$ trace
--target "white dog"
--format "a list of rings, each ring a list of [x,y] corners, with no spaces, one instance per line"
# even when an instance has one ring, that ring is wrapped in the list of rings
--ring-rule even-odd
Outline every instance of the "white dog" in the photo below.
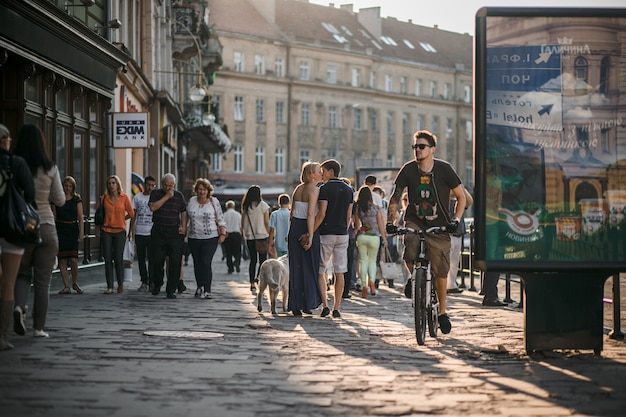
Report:
[[[287,301],[289,289],[289,278],[288,255],[284,255],[277,259],[270,258],[263,262],[260,268],[259,275],[259,288],[257,298],[257,308],[260,313],[262,310],[262,300],[266,287],[269,287],[270,297],[270,306],[272,314],[276,314],[276,301],[278,292],[282,290],[282,295],[283,311],[287,312]]]

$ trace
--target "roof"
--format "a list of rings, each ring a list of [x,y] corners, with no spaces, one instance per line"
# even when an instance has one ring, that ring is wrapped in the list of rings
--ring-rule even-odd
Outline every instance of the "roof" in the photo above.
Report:
[[[308,3],[307,1],[289,0],[273,0],[274,10],[271,6],[273,1],[237,0],[211,0],[210,23],[220,32],[229,32],[235,35],[245,35],[272,40],[332,49],[367,55],[375,59],[399,61],[409,63],[454,69],[461,63],[464,70],[472,71],[473,38],[469,35],[446,31],[433,27],[426,27],[399,21],[395,18],[380,18],[380,8],[369,8],[354,12],[349,5],[338,8]]]

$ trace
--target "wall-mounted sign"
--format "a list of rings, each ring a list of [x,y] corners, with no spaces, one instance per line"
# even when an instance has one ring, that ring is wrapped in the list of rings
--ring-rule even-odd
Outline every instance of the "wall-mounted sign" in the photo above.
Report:
[[[113,113],[113,148],[149,148],[149,143],[148,118],[148,113]]]

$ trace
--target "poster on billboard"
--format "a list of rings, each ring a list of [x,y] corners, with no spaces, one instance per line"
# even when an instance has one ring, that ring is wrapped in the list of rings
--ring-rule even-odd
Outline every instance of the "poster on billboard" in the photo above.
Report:
[[[476,257],[483,269],[508,270],[532,269],[555,270],[574,267],[623,269],[626,265],[626,109],[624,105],[626,86],[622,81],[626,72],[626,39],[620,35],[626,32],[626,9],[555,9],[483,8],[477,13],[475,90],[476,148]]]
[[[148,113],[113,113],[113,148],[149,148]]]

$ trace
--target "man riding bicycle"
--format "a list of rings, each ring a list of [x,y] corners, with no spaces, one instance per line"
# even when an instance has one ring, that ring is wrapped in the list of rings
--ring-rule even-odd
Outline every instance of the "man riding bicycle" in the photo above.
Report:
[[[403,190],[407,189],[409,202],[405,215],[406,227],[417,230],[437,226],[448,226],[448,230],[455,230],[465,208],[466,198],[461,180],[450,164],[443,160],[434,158],[437,142],[436,136],[425,130],[419,130],[413,136],[414,159],[404,164],[397,175],[394,184],[394,189],[389,202],[388,213],[388,223],[396,224],[398,219],[398,206]],[[446,233],[436,234],[428,233],[426,237],[427,257],[430,261],[434,285],[439,302],[439,325],[442,333],[447,334],[451,331],[451,324],[446,309],[447,277],[450,265],[450,236]],[[408,233],[405,237],[403,257],[410,275],[417,257],[419,235]],[[454,213],[449,213],[450,201],[450,190],[457,197],[456,209]]]

